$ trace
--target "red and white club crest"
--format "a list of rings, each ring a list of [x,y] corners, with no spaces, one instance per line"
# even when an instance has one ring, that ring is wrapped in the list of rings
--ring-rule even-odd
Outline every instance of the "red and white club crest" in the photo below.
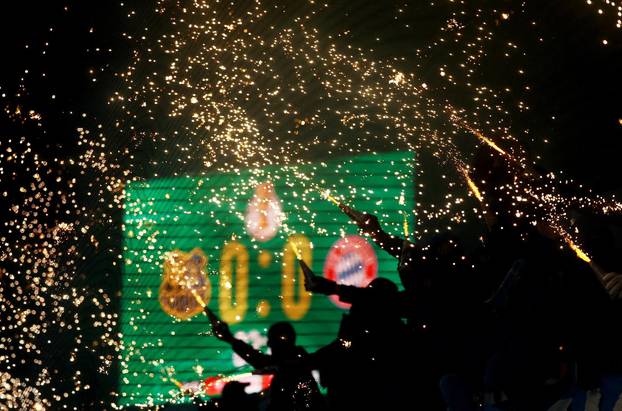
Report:
[[[331,248],[326,258],[324,266],[324,274],[325,278],[335,281],[340,284],[357,286],[358,287],[365,287],[377,276],[378,264],[377,258],[375,252],[370,244],[362,237],[355,235],[350,235],[335,242]],[[341,308],[349,308],[350,304],[340,302],[338,296],[334,295],[329,297],[334,304]]]
[[[261,242],[265,242],[273,238],[277,233],[284,218],[281,203],[275,191],[272,183],[268,182],[257,185],[253,196],[248,205],[246,212],[245,220],[247,232],[255,239]]]

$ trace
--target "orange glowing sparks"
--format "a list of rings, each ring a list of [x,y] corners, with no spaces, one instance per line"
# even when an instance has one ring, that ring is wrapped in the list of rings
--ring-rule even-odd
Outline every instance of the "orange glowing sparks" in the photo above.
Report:
[[[509,156],[507,152],[506,152],[501,148],[493,141],[482,134],[476,130],[472,129],[469,130],[474,134],[482,141],[501,154],[505,156]]]
[[[481,202],[483,201],[483,196],[476,185],[475,184],[468,175],[466,175],[467,183],[470,189],[476,198]]]
[[[182,389],[183,388],[183,384],[179,381],[174,378],[169,378],[169,382],[170,381],[174,384],[180,389]]]
[[[483,142],[496,151],[503,155],[507,157],[511,157],[507,152],[497,145],[494,141],[487,137],[477,130],[465,122],[460,120],[456,115],[452,114],[451,116],[454,120],[456,124],[464,128],[477,137]]]
[[[323,193],[324,198],[333,203],[334,205],[339,206],[340,206],[340,202],[334,197],[331,195],[329,190],[324,190]]]
[[[105,316],[94,318],[91,325],[102,330],[98,337],[125,359],[141,357],[139,345],[124,352],[117,330],[117,317],[106,291],[69,287],[79,271],[73,263],[56,272],[37,271],[38,267],[53,267],[66,260],[65,251],[80,252],[77,236],[84,235],[87,243],[97,247],[105,236],[94,236],[91,231],[116,225],[107,215],[109,205],[120,209],[124,203],[124,183],[135,178],[134,168],[144,162],[141,143],[150,147],[157,141],[167,141],[153,158],[154,170],[169,169],[175,176],[179,172],[166,161],[179,161],[183,167],[203,164],[209,170],[229,172],[280,164],[296,164],[311,148],[320,145],[326,158],[343,153],[361,154],[377,146],[376,124],[386,131],[384,149],[433,150],[441,160],[466,160],[467,154],[452,150],[454,128],[461,127],[476,137],[469,140],[487,145],[510,161],[524,164],[519,152],[505,150],[484,134],[504,137],[498,142],[520,142],[508,132],[510,116],[503,102],[495,98],[502,93],[486,84],[474,84],[482,57],[488,55],[486,45],[500,38],[491,21],[513,19],[515,9],[478,14],[477,24],[471,24],[472,15],[460,13],[466,2],[451,2],[452,18],[440,32],[444,38],[434,40],[437,55],[445,44],[452,44],[451,53],[438,68],[447,87],[468,87],[475,95],[475,110],[457,107],[452,112],[465,117],[469,125],[452,115],[449,127],[439,125],[438,114],[453,100],[424,75],[426,71],[438,73],[437,67],[429,67],[417,74],[399,71],[390,62],[377,60],[373,50],[353,49],[345,37],[332,38],[309,24],[313,19],[305,18],[272,26],[272,6],[264,8],[261,1],[253,1],[237,21],[207,0],[189,2],[187,11],[174,6],[175,2],[157,0],[158,12],[169,24],[160,35],[126,36],[136,56],[118,75],[122,82],[108,102],[116,106],[107,122],[116,127],[95,132],[94,124],[77,128],[80,162],[63,156],[48,162],[27,139],[16,141],[0,137],[0,177],[7,183],[0,196],[11,201],[3,211],[5,230],[16,234],[3,241],[5,260],[20,262],[14,273],[0,267],[0,277],[12,283],[3,293],[16,293],[17,300],[31,306],[32,318],[42,318],[39,312],[60,317],[92,303]],[[90,389],[78,379],[62,399],[45,398],[54,380],[46,377],[51,368],[38,342],[47,340],[48,321],[38,321],[24,328],[22,316],[4,317],[6,330],[25,342],[5,341],[5,352],[26,348],[46,382],[36,386],[9,374],[19,359],[12,353],[0,357],[11,392],[16,409],[61,408],[67,396]],[[544,183],[541,187],[528,187],[529,201],[543,205],[550,215],[562,216],[570,202],[607,214],[622,212],[622,203],[602,198],[569,199],[557,194]],[[450,181],[446,192],[442,203],[422,202],[419,210],[433,221],[448,217],[455,223],[466,221],[468,210],[463,204],[464,187],[458,181]],[[357,223],[363,222],[366,215],[340,202],[339,198],[361,205],[376,195],[339,187],[342,196],[320,188],[304,175],[300,176],[306,187],[295,194],[304,197],[309,189],[317,191]],[[148,134],[136,118],[155,118],[157,105],[183,125],[172,133],[176,140]],[[92,176],[104,184],[91,189],[106,205],[105,211],[81,203],[75,187],[89,182],[57,176],[61,175]],[[8,106],[5,114],[18,123],[42,123],[51,113],[22,106]],[[483,203],[484,197],[464,166],[456,166],[473,196]],[[597,273],[599,267],[565,234],[566,245]],[[116,144],[102,144],[111,132],[129,141],[125,152],[115,152]],[[338,235],[314,226],[315,211],[300,210],[300,218],[322,235]],[[33,182],[13,186],[9,175],[23,173],[29,166]],[[238,194],[213,193],[212,201],[217,204],[235,203]],[[9,297],[0,300],[0,311],[9,313],[22,311]],[[527,188],[517,186],[507,189],[520,208]],[[153,221],[134,231],[127,231],[128,238],[140,238],[142,230],[152,230]],[[189,287],[198,304],[206,309],[206,295]],[[92,350],[80,337],[68,351]],[[509,59],[518,46],[501,38]],[[414,237],[429,232],[419,221],[412,229]],[[100,357],[99,372],[105,372],[113,361]],[[143,307],[127,311],[137,322],[143,315]],[[41,222],[37,215],[51,216],[52,228]],[[428,164],[415,170],[422,183],[427,168]],[[163,378],[181,388],[183,384],[168,375]],[[310,1],[307,18],[319,10]],[[297,243],[291,246],[297,258],[302,259]],[[113,167],[120,155],[127,166]],[[410,235],[405,212],[403,234]],[[486,190],[486,200],[493,200],[494,190]],[[233,209],[232,214],[243,219],[242,211]],[[254,173],[249,182],[266,176]],[[145,291],[146,298],[155,298],[150,289]],[[165,64],[170,59],[188,64]],[[530,101],[517,105],[522,112]],[[517,65],[521,78],[530,80]],[[330,139],[316,136],[335,134]],[[23,393],[35,393],[33,400]],[[152,73],[150,66],[162,68]],[[612,119],[622,126],[622,118]],[[291,234],[285,224],[282,232]]]
[[[409,235],[409,231],[408,216],[406,212],[403,212],[403,230],[405,238],[406,239],[408,239]]]
[[[470,190],[474,196],[479,200],[477,201],[483,202],[484,198],[476,184],[473,181],[470,177],[466,169],[461,167],[460,170],[464,177]]]
[[[293,250],[298,260],[302,260],[302,256],[300,252],[300,251],[295,243],[295,241],[291,241],[290,243]]]
[[[207,304],[205,302],[199,294],[192,288],[190,290],[192,294],[196,300],[199,305],[203,308],[205,308]]]
[[[570,238],[566,237],[565,240],[568,245],[576,254],[578,258],[589,264],[592,262],[591,258],[580,248],[573,242]]]

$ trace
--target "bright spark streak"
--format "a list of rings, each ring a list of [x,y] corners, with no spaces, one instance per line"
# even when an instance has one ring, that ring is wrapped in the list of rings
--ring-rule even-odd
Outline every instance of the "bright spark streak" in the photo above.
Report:
[[[501,154],[509,157],[509,154],[499,147],[496,143],[479,132],[478,131],[467,126],[469,130],[470,131],[474,134],[481,140],[492,148],[497,151]]]
[[[403,212],[403,229],[405,238],[406,240],[409,236],[409,232],[408,217],[406,212]]]
[[[170,381],[174,384],[180,389],[182,389],[183,385],[182,383],[174,378],[169,378],[169,382]]]
[[[573,242],[570,238],[566,237],[565,240],[568,245],[576,254],[578,258],[589,264],[591,264],[592,261],[590,257]]]
[[[331,195],[329,190],[325,190],[322,194],[323,194],[324,198],[331,202],[337,206],[340,206],[340,202],[334,197]]]
[[[290,243],[295,254],[298,260],[302,260],[302,256],[297,246],[294,241],[291,241]]]
[[[483,142],[498,152],[503,155],[511,158],[511,156],[494,142],[489,138],[485,136],[480,132],[469,125],[463,121],[459,121],[461,122],[457,122],[459,126],[461,126],[479,138]]]
[[[200,295],[195,290],[191,288],[190,290],[192,294],[198,303],[202,308],[206,308],[206,304]]]
[[[463,168],[461,168],[461,171],[465,179],[470,190],[477,199],[481,202],[483,201],[483,196],[480,191],[476,184],[473,181],[468,174],[468,172]]]

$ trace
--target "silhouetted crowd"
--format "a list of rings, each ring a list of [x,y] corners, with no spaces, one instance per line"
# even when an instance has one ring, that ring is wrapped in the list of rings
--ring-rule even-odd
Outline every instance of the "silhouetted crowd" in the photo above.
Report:
[[[317,294],[334,295],[352,306],[342,318],[338,334],[333,342],[311,353],[296,345],[296,334],[291,324],[284,322],[273,324],[268,333],[269,356],[234,338],[226,324],[210,313],[214,333],[257,370],[274,374],[271,386],[264,394],[248,395],[240,382],[228,382],[221,398],[209,406],[227,410],[466,410],[519,410],[622,409],[622,339],[619,331],[622,325],[622,286],[620,242],[610,220],[579,212],[570,217],[575,230],[589,246],[598,269],[579,259],[543,219],[536,222],[514,218],[509,198],[497,193],[500,200],[488,202],[484,214],[487,227],[474,248],[467,252],[459,239],[449,232],[436,235],[427,242],[413,243],[385,232],[376,217],[342,205],[343,210],[377,245],[396,258],[402,289],[386,278],[376,278],[365,288],[341,285],[316,274],[301,260],[307,290]],[[477,181],[489,180],[488,194],[503,184],[490,175],[483,175]],[[326,395],[322,396],[311,370],[318,370]],[[619,384],[614,398],[607,397],[605,384]],[[578,393],[583,393],[583,405],[578,409]]]

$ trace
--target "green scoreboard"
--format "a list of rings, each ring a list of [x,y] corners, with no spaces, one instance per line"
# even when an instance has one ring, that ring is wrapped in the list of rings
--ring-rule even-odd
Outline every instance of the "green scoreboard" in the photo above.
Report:
[[[359,210],[377,214],[386,231],[403,236],[404,218],[412,228],[414,192],[413,154],[408,152],[393,152],[343,158],[301,166],[279,166],[194,177],[164,178],[128,183],[125,190],[123,290],[121,300],[121,320],[122,346],[119,383],[119,405],[149,405],[178,401],[179,387],[183,383],[201,389],[201,395],[217,395],[221,384],[201,385],[202,381],[218,375],[245,375],[251,368],[226,345],[210,334],[210,327],[200,304],[205,303],[230,324],[235,336],[265,351],[267,329],[274,321],[291,321],[298,334],[297,343],[311,352],[336,338],[341,316],[348,307],[334,298],[309,294],[304,290],[302,274],[296,262],[297,256],[305,260],[316,273],[346,284],[364,286],[376,276],[388,277],[399,283],[396,260],[359,233],[356,227],[331,200],[337,199]],[[269,385],[269,376],[242,376],[251,384],[247,390],[260,390]]]

